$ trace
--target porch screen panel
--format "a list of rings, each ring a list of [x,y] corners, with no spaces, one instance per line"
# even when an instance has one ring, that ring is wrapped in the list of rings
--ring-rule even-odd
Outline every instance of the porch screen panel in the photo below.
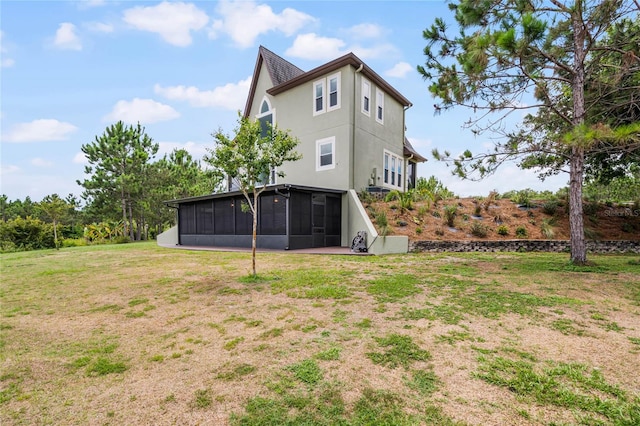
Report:
[[[193,204],[181,204],[179,217],[180,221],[179,226],[181,234],[196,234],[195,205]]]
[[[243,212],[242,205],[248,203],[242,198],[235,198],[235,235],[251,235],[253,223],[252,224],[253,217],[250,210]]]
[[[235,231],[234,226],[235,206],[234,199],[220,199],[214,201],[214,211],[215,217],[214,230],[216,235],[233,235]]]
[[[326,235],[341,235],[341,198],[335,197],[327,196],[326,201]]]
[[[269,194],[260,196],[260,204],[259,215],[260,217],[259,224],[260,235],[286,235],[286,200],[283,196]]]
[[[293,192],[291,195],[291,225],[290,229],[291,235],[311,235],[312,231],[311,208],[311,194],[307,193],[303,193]]]
[[[196,233],[199,234],[209,235],[213,234],[214,230],[214,220],[213,201],[207,201],[196,204]]]

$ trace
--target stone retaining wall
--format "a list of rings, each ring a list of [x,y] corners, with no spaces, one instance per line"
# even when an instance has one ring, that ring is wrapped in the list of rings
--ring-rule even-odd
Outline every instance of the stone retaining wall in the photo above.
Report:
[[[570,252],[570,242],[567,240],[510,240],[488,241],[435,241],[414,241],[409,243],[409,252],[522,252]],[[587,250],[592,253],[636,253],[640,254],[640,241],[587,241]]]

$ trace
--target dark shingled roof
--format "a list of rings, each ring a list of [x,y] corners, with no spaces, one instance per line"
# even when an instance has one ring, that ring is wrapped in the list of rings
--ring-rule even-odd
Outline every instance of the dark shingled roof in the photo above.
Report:
[[[420,162],[425,162],[428,160],[427,159],[419,154],[414,148],[410,142],[407,138],[405,138],[404,143],[404,156],[407,157],[411,157],[413,161]]]
[[[262,57],[274,86],[277,86],[306,72],[281,57],[262,46],[259,46],[259,53]]]

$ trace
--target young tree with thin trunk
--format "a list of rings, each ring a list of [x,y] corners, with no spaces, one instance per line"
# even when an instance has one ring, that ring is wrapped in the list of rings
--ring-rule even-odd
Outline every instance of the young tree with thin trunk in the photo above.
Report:
[[[238,125],[235,130],[235,137],[230,137],[219,130],[213,134],[216,146],[212,149],[208,149],[209,153],[203,160],[212,166],[215,172],[222,178],[232,179],[243,194],[253,218],[252,243],[252,275],[256,277],[256,251],[258,208],[258,199],[260,195],[267,187],[268,178],[275,169],[280,177],[284,177],[284,173],[277,169],[286,162],[299,160],[302,156],[294,150],[299,143],[298,139],[289,135],[287,131],[280,130],[276,127],[270,127],[264,136],[260,121],[254,121],[239,114]]]
[[[460,30],[452,37],[444,19],[438,19],[423,34],[428,43],[424,50],[426,63],[417,69],[430,84],[429,91],[441,102],[435,105],[436,112],[456,106],[471,108],[475,116],[465,124],[477,135],[487,131],[504,136],[492,152],[473,155],[469,149],[456,159],[434,150],[434,157],[453,162],[456,174],[463,178],[483,177],[493,172],[504,161],[526,157],[525,165],[531,166],[537,156],[541,159],[536,166],[543,168],[560,164],[568,166],[570,194],[569,198],[570,218],[571,262],[582,265],[587,261],[583,219],[582,196],[586,159],[605,137],[607,146],[632,148],[638,141],[638,128],[628,127],[620,132],[589,122],[590,107],[598,104],[585,99],[585,86],[595,75],[599,59],[609,53],[627,49],[623,54],[632,61],[638,61],[638,52],[626,47],[601,43],[609,27],[640,10],[636,5],[624,0],[457,0],[449,3]],[[552,126],[542,130],[545,138],[536,138],[529,132],[510,132],[506,130],[508,113],[525,109],[535,110],[544,117],[542,123],[561,122],[563,126]]]
[[[73,206],[72,206],[64,200],[59,197],[58,194],[52,194],[44,197],[42,201],[38,203],[38,207],[46,216],[52,220],[54,232],[54,240],[55,248],[59,249],[58,233],[57,231],[58,225],[67,215]]]

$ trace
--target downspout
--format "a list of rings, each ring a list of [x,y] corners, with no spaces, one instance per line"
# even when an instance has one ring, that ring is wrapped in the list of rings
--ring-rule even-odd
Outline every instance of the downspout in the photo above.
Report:
[[[355,190],[355,152],[356,116],[356,106],[357,102],[356,98],[357,78],[357,74],[361,72],[365,64],[361,63],[354,73],[353,96],[353,105],[351,137],[351,154],[350,177],[349,188]]]
[[[413,106],[411,103],[409,105],[404,107],[403,110],[403,130],[402,141],[403,151],[404,149],[404,142],[406,138],[406,111]],[[403,184],[403,192],[406,192],[407,188],[406,189],[407,175],[407,168],[408,160],[404,162],[404,176],[405,176]],[[412,154],[410,158],[413,158],[413,154]],[[404,154],[403,157],[404,159]]]

